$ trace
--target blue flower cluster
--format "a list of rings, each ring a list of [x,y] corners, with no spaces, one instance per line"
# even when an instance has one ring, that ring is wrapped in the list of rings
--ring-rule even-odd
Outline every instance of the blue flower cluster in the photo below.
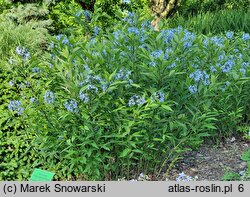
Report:
[[[250,40],[250,34],[249,33],[245,33],[242,35],[242,39],[245,41],[246,41]]]
[[[85,79],[84,81],[81,81],[78,83],[80,88],[81,87],[85,84],[86,84],[86,89],[89,91],[93,90],[96,94],[98,92],[98,88],[94,85],[96,83],[103,84],[104,82],[101,77],[97,76],[94,76],[90,74],[88,74]]]
[[[223,64],[221,68],[222,72],[226,73],[230,72],[235,64],[235,59],[234,61],[233,57],[230,58]]]
[[[32,67],[32,72],[35,73],[39,73],[41,71],[40,68],[36,67],[34,67],[33,69]]]
[[[30,103],[33,103],[37,101],[34,97],[31,97],[30,99]]]
[[[232,40],[234,36],[234,32],[230,31],[226,32],[226,37],[231,40]]]
[[[44,101],[48,104],[53,104],[55,100],[55,96],[53,92],[51,91],[46,91],[45,95],[44,96]]]
[[[171,42],[174,38],[175,34],[181,33],[180,32],[182,28],[177,28],[179,29],[173,28],[175,29],[169,29],[161,30],[160,35],[161,38],[164,39],[166,44],[170,44]]]
[[[97,26],[94,26],[94,36],[97,36],[99,33],[101,29]]]
[[[26,60],[31,58],[30,53],[25,47],[19,46],[15,48],[17,49],[15,50],[16,54],[17,54],[21,56],[23,60]]]
[[[56,38],[57,40],[62,42],[62,44],[69,45],[71,45],[66,35],[62,34],[59,34]]]
[[[183,172],[181,173],[180,173],[176,179],[176,181],[191,181],[194,179],[192,177],[187,175]]]
[[[161,50],[155,50],[157,51],[153,51],[151,54],[152,57],[155,58],[160,58],[163,53],[163,51]]]
[[[227,89],[226,88],[230,85],[230,82],[228,81],[226,81],[221,88],[223,92]]]
[[[192,86],[188,86],[190,87],[188,88],[191,94],[193,94],[197,93],[198,89],[198,86],[196,85],[190,85]]]
[[[150,98],[154,101],[155,101],[155,99],[159,101],[160,102],[164,102],[165,100],[165,94],[163,92],[159,91],[160,92],[156,92],[152,95],[154,96]]]
[[[137,18],[138,18],[136,14],[133,12],[128,12],[127,16],[122,19],[123,22],[126,22],[131,25],[135,25],[137,22]]]
[[[129,0],[123,0],[123,3],[128,4],[132,1]]]
[[[184,34],[185,33],[183,38],[182,39],[183,43],[184,41],[183,45],[184,49],[186,49],[190,48],[193,44],[193,42],[195,38],[195,34],[186,30],[184,30]]]
[[[8,105],[8,109],[12,112],[17,111],[18,115],[21,115],[23,113],[24,109],[22,106],[22,102],[17,100],[13,100],[11,101],[10,101]]]
[[[88,10],[84,10],[84,14],[86,21],[90,22],[91,20],[91,15],[92,15],[90,11]]]
[[[135,95],[132,96],[129,101],[128,104],[130,107],[136,105],[140,106],[141,105],[142,105],[146,102],[145,99],[135,94]]]
[[[69,99],[64,103],[64,107],[70,112],[77,113],[78,111],[78,105],[76,100],[74,99]]]
[[[221,37],[213,36],[215,37],[211,37],[211,41],[217,46],[219,47],[223,47],[224,45],[224,39]]]
[[[138,17],[135,13],[131,12],[128,12],[127,16],[124,18],[123,19],[124,23],[125,21],[129,26],[127,30],[128,31],[128,35],[132,35],[134,36],[133,38],[140,40],[141,45],[140,48],[146,48],[145,41],[148,37],[147,34],[148,30],[153,30],[153,28],[149,20],[142,23],[140,28],[136,27],[136,26],[138,22]],[[129,38],[123,34],[122,33],[120,30],[116,30],[118,31],[113,32],[114,38],[115,36],[115,40],[114,42],[119,45],[122,43],[116,41],[120,40],[122,37],[126,44],[129,40]]]
[[[83,91],[81,91],[80,90],[79,95],[80,100],[84,102],[84,103],[88,103],[89,102],[89,98],[87,94],[83,93]]]
[[[209,78],[210,78],[206,71],[205,70],[201,70],[199,69],[189,75],[190,78],[195,80],[196,83],[197,81],[197,83],[201,81],[203,81],[204,85],[209,85],[210,83]]]
[[[128,30],[128,32],[132,34],[139,35],[140,33],[139,29],[136,27],[129,27]]]
[[[129,84],[133,83],[133,80],[130,79],[130,76],[132,72],[130,70],[126,70],[123,68],[122,68],[115,74],[114,79],[116,80],[120,80],[129,81]]]

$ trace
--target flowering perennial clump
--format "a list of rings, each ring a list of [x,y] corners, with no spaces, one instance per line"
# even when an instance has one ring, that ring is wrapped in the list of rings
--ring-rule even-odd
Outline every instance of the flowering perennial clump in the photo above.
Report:
[[[246,104],[250,102],[246,94],[249,90],[249,34],[237,34],[233,32],[226,32],[224,36],[210,36],[197,35],[181,27],[163,30],[159,32],[151,31],[153,29],[149,21],[142,22],[134,13],[128,13],[124,20],[114,28],[113,33],[101,36],[106,33],[96,26],[93,30],[94,35],[90,39],[74,43],[74,38],[61,34],[55,37],[54,42],[49,45],[49,51],[44,58],[22,62],[18,68],[16,59],[10,59],[9,67],[21,69],[28,77],[7,78],[7,85],[9,89],[19,91],[23,101],[15,100],[9,102],[8,109],[18,114],[27,113],[22,118],[30,117],[30,122],[35,122],[34,126],[39,139],[43,137],[49,140],[33,140],[37,147],[42,147],[46,154],[57,153],[61,163],[58,167],[70,164],[69,168],[65,168],[68,175],[80,173],[97,180],[107,172],[114,174],[128,174],[137,166],[143,166],[146,161],[148,167],[147,172],[154,172],[156,168],[171,162],[164,159],[179,158],[178,154],[183,152],[189,148],[199,146],[205,136],[216,136],[215,128],[220,133],[231,128],[236,128],[241,116],[250,111]],[[16,48],[17,56],[27,59],[30,55],[26,49],[20,46]],[[181,172],[176,181],[189,181],[194,179]],[[127,173],[120,173],[120,162],[124,162],[124,170],[129,169]],[[161,157],[170,151],[171,157]],[[79,12],[76,17],[82,17],[83,12]],[[145,179],[144,175],[140,173],[140,179]],[[235,109],[241,105],[243,110]],[[35,114],[39,109],[42,113]],[[106,165],[109,161],[113,165]],[[232,105],[235,101],[239,102]]]

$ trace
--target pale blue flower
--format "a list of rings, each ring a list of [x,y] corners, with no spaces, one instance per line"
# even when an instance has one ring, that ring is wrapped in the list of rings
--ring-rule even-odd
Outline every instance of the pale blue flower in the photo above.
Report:
[[[221,88],[223,92],[226,90],[226,89],[230,84],[229,80],[228,82],[227,80]]]
[[[155,62],[151,62],[150,61],[149,66],[154,67],[156,67],[156,63]]]
[[[118,40],[121,35],[121,31],[119,30],[117,30],[113,32],[113,34],[116,40]]]
[[[147,29],[147,28],[151,28],[154,26],[152,26],[150,21],[148,20],[144,22],[141,24],[141,27]]]
[[[245,33],[242,35],[242,39],[245,41],[246,41],[250,40],[250,34],[249,33]]]
[[[246,69],[244,68],[240,68],[239,70],[243,75],[244,77],[246,73]]]
[[[176,67],[176,62],[172,63],[171,65],[167,66],[167,69],[170,69]]]
[[[91,21],[91,12],[88,10],[84,10],[84,14],[85,18],[87,21]]]
[[[162,30],[160,34],[161,38],[163,38],[164,39],[166,44],[168,44],[173,40],[176,30],[174,29],[168,29],[166,30]]]
[[[129,27],[128,30],[128,32],[136,35],[139,35],[140,33],[138,29],[139,28],[133,27]]]
[[[59,36],[58,34],[56,38],[59,42],[61,39],[64,35],[62,34],[59,34]]]
[[[193,44],[193,40],[195,39],[195,34],[193,34],[193,33],[186,30],[185,29],[185,33],[183,38],[182,39],[183,43],[184,41],[183,47],[184,45],[184,49],[190,48]]]
[[[199,82],[203,77],[203,72],[200,70],[198,70],[194,72],[189,75],[189,77],[193,79],[197,82]]]
[[[14,81],[9,81],[9,85],[13,87],[15,85]]]
[[[129,0],[123,0],[123,3],[128,4],[132,1]]]
[[[100,30],[101,29],[97,26],[95,26],[94,29],[94,36],[97,36],[99,34]]]
[[[86,89],[90,91],[93,90],[95,91],[96,94],[98,92],[98,88],[95,86],[91,84],[88,84],[86,87]]]
[[[37,100],[33,97],[30,98],[30,103],[33,103]]]
[[[69,41],[66,36],[65,36],[63,40],[62,41],[63,44],[69,44]]]
[[[130,74],[131,76],[132,71],[128,70],[126,70],[123,68],[121,68],[118,73],[115,74],[114,78],[117,80],[129,80]]]
[[[230,31],[226,32],[226,37],[231,40],[232,40],[234,36],[234,32]]]
[[[32,72],[35,73],[39,73],[40,72],[40,68],[36,67],[34,67],[33,69],[32,67]]]
[[[225,62],[223,66],[221,67],[222,71],[222,72],[227,73],[231,71],[233,66],[235,65],[235,61],[231,59],[229,59],[229,60]]]
[[[239,49],[235,48],[234,51],[234,53],[238,53],[239,51]]]
[[[154,95],[155,99],[156,97],[158,101],[159,99],[159,102],[164,102],[165,98],[165,96],[163,92],[155,92]]]
[[[20,55],[21,56],[23,60],[30,59],[31,58],[30,53],[25,47],[19,46],[15,48],[17,49],[15,50],[16,54]]]
[[[178,177],[177,176],[176,181],[191,181],[194,179],[192,177],[187,175],[183,172],[181,173],[180,173]]]
[[[243,68],[249,67],[249,63],[247,62],[243,62],[242,65]]]
[[[144,98],[141,98],[141,97],[137,95],[133,95],[130,99],[128,103],[128,104],[130,107],[135,105],[139,105],[137,106],[144,104],[146,102]]]
[[[198,89],[197,85],[190,85],[192,86],[188,86],[190,87],[188,88],[191,94],[193,94],[197,92],[198,90]]]
[[[153,58],[160,58],[163,53],[163,51],[161,50],[156,50],[152,52],[151,55]]]
[[[49,46],[50,49],[54,48],[55,44],[54,42],[51,42]]]
[[[215,36],[211,38],[211,39],[215,45],[218,45],[216,46],[220,47],[224,46],[224,39],[220,37]]]
[[[217,70],[214,66],[210,66],[210,71],[213,72],[217,72]]]
[[[47,91],[44,96],[44,98],[45,102],[49,104],[53,104],[55,100],[55,96],[53,92],[51,91]]]
[[[8,105],[8,109],[12,112],[17,111],[18,115],[21,115],[23,113],[24,109],[22,106],[22,102],[18,100],[13,100],[11,101],[10,101]]]
[[[64,107],[70,112],[78,113],[76,112],[78,112],[78,108],[77,101],[74,99],[70,99],[68,100],[64,103]]]
[[[81,91],[80,90],[79,95],[80,100],[84,102],[84,103],[88,103],[89,102],[89,98],[87,94],[85,94]]]

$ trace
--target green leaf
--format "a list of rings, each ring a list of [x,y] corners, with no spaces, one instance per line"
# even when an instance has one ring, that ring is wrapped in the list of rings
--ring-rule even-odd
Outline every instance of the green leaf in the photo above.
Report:
[[[121,152],[120,157],[124,157],[128,156],[128,155],[132,150],[129,148],[125,148],[127,149],[124,149],[122,153]]]
[[[242,156],[241,157],[242,160],[246,161],[250,161],[250,148],[248,151],[244,152]]]
[[[161,105],[161,107],[169,111],[173,111],[169,106],[165,105]]]

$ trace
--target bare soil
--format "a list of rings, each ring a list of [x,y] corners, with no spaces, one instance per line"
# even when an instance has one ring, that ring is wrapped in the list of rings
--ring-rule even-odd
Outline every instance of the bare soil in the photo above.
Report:
[[[179,173],[184,172],[186,175],[197,178],[194,180],[202,181],[218,181],[222,180],[223,175],[227,172],[233,172],[240,173],[247,169],[247,163],[241,159],[241,155],[250,148],[250,142],[242,139],[238,139],[232,138],[228,139],[216,146],[215,145],[207,144],[202,145],[198,150],[194,151],[187,152],[180,161],[176,163],[175,167],[171,170],[169,174],[165,180],[170,180],[175,181]]]

